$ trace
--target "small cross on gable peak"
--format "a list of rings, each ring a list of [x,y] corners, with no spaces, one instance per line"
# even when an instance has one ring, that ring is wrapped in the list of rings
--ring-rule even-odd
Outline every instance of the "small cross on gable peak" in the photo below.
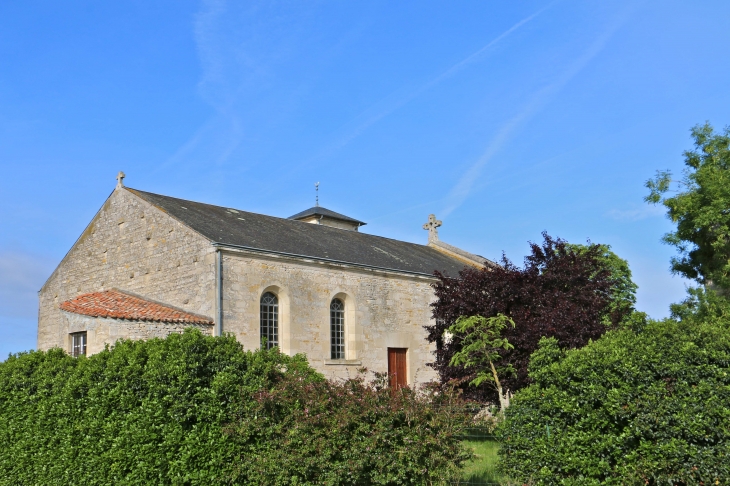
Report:
[[[117,186],[115,187],[119,188],[124,187],[123,180],[126,176],[124,172],[122,171],[120,171],[117,176],[116,178],[117,180]]]
[[[442,221],[436,219],[435,214],[429,214],[428,222],[423,225],[423,229],[427,230],[429,231],[428,240],[430,242],[434,241],[438,241],[438,232],[437,228],[442,225]]]

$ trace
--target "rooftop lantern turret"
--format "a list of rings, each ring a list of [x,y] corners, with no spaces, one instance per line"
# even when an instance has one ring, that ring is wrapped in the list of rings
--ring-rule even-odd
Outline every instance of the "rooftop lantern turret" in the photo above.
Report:
[[[289,217],[288,219],[301,221],[314,224],[318,224],[346,230],[358,231],[359,227],[367,224],[360,221],[330,210],[320,206],[318,194],[320,182],[315,182],[315,206],[306,210]]]
[[[346,230],[358,231],[358,227],[365,225],[366,223],[330,210],[320,206],[316,206],[289,217],[288,219],[301,221],[314,224],[318,224]]]

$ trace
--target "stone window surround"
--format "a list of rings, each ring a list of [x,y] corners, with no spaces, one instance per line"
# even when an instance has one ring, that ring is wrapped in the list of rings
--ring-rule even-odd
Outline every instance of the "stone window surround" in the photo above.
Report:
[[[260,298],[260,307],[259,305],[260,316],[259,320],[260,324],[260,332],[259,336],[261,347],[264,348],[264,340],[267,340],[265,347],[267,349],[279,346],[279,339],[280,335],[279,328],[279,301],[278,296],[274,293],[269,291],[263,293]],[[264,308],[268,309],[267,313],[262,312]]]
[[[74,357],[86,356],[87,352],[88,338],[87,331],[83,331],[79,332],[75,332],[69,333],[70,351],[70,355]]]
[[[357,366],[363,364],[358,358],[358,333],[356,309],[356,302],[353,296],[341,291],[337,291],[332,293],[324,304],[326,319],[322,324],[326,330],[329,337],[330,321],[330,303],[335,299],[341,300],[345,307],[345,359],[329,359],[330,344],[328,339],[325,354],[324,364],[331,365]],[[269,285],[259,289],[259,303],[262,296],[268,292],[274,294],[278,300],[278,330],[279,348],[281,352],[290,355],[292,354],[290,298],[287,288],[278,282]],[[257,324],[261,321],[260,304],[257,308]]]
[[[259,303],[264,294],[271,293],[277,297],[278,301],[278,334],[279,348],[282,353],[291,355],[291,335],[290,304],[289,293],[281,284],[275,283],[259,290]],[[261,310],[260,305],[257,305],[257,327],[260,327],[261,317]]]
[[[362,364],[358,359],[358,334],[357,312],[356,314],[357,304],[355,298],[351,295],[343,291],[335,291],[329,296],[329,300],[323,304],[327,310],[327,317],[326,324],[327,334],[329,337],[330,321],[330,304],[334,299],[338,299],[344,304],[345,310],[344,323],[345,354],[344,359],[329,359],[329,353],[325,354],[326,357],[324,361],[326,365],[343,365],[350,366]],[[329,340],[328,338],[327,342],[329,351]]]
[[[345,351],[346,343],[344,333],[347,322],[345,318],[346,308],[343,301],[335,297],[330,303],[330,358],[338,360],[345,359]]]

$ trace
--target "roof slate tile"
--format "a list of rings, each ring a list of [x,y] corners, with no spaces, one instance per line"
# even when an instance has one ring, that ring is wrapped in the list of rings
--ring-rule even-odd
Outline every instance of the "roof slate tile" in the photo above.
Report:
[[[289,219],[280,218],[155,194],[134,189],[125,188],[168,214],[218,245],[248,248],[260,251],[307,257],[376,268],[430,276],[439,271],[455,276],[465,267],[465,263],[427,246],[387,238],[361,232],[351,231]]]

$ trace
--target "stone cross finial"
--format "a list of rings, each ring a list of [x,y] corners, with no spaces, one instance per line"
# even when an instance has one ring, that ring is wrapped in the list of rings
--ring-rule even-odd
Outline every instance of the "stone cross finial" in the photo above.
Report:
[[[116,178],[118,182],[116,187],[119,188],[123,187],[124,186],[123,181],[126,175],[125,174],[123,171],[120,171],[117,176]]]
[[[438,241],[438,232],[437,228],[442,225],[442,221],[436,219],[435,214],[430,214],[427,223],[423,225],[423,229],[427,230],[429,231],[428,240],[430,242],[434,241]]]

